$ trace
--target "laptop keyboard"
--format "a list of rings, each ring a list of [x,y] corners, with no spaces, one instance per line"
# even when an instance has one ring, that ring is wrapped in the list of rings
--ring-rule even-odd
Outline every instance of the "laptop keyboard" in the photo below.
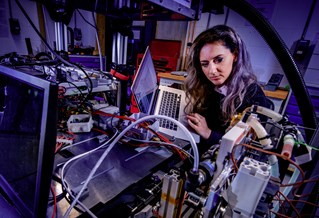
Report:
[[[176,120],[178,120],[179,114],[179,110],[181,102],[181,95],[174,93],[169,92],[167,91],[163,91],[162,99],[160,107],[159,112],[160,115],[164,115],[172,118]],[[177,130],[177,125],[174,123],[170,121],[164,119],[160,119],[160,124],[159,122],[160,127],[166,128],[168,129]]]

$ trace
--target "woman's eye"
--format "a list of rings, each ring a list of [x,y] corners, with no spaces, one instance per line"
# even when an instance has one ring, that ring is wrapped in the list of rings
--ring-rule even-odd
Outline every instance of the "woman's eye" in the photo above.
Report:
[[[217,57],[214,61],[214,63],[221,63],[223,60],[223,58],[221,57]]]
[[[207,67],[208,65],[208,63],[201,63],[201,67]]]

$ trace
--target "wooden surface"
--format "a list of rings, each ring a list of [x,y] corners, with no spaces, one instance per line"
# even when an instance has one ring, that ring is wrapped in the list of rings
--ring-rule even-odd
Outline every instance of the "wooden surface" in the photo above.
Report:
[[[277,98],[278,99],[285,100],[287,98],[289,91],[281,89],[278,89],[274,91],[271,91],[263,89],[264,92],[267,97]]]
[[[263,92],[264,90],[266,96],[269,97],[284,100],[287,98],[289,91],[282,89],[278,88],[280,89],[274,90],[276,91],[271,91],[263,89]],[[180,81],[184,81],[185,77],[183,76],[171,75],[173,74],[169,73],[165,72],[167,73],[159,73],[157,74],[159,78],[163,78],[175,80]]]
[[[158,77],[163,78],[171,79],[179,81],[184,81],[185,77],[183,76],[173,75],[170,73],[158,73],[158,75],[157,73]]]

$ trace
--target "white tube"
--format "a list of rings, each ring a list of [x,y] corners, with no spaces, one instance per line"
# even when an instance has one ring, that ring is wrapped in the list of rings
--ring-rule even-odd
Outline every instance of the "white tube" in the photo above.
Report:
[[[278,122],[278,121],[282,120],[283,116],[280,114],[270,109],[264,107],[258,106],[257,107],[257,112],[261,114],[271,118],[274,122]]]
[[[283,148],[281,154],[287,157],[287,158],[291,158],[293,147],[295,143],[295,140],[293,136],[294,135],[288,134],[284,136],[283,144]]]
[[[264,127],[261,124],[254,116],[250,115],[247,120],[247,124],[251,126],[254,130],[258,138],[263,138],[260,140],[259,141],[263,147],[268,149],[272,147],[271,144],[271,140],[269,138],[265,138],[268,134]]]

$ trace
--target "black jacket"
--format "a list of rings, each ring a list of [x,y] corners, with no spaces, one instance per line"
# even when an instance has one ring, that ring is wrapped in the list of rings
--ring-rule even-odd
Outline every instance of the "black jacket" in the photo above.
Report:
[[[229,122],[225,123],[222,116],[221,107],[224,96],[220,93],[216,91],[212,91],[207,97],[204,104],[207,109],[202,115],[206,118],[207,125],[212,131],[211,135],[207,140],[201,139],[201,144],[207,149],[212,145],[218,143],[221,138],[225,133],[225,131],[229,126]],[[238,114],[242,112],[248,107],[253,105],[257,105],[269,108],[271,106],[261,87],[256,83],[249,86],[247,91],[245,95],[241,106],[237,110]]]

